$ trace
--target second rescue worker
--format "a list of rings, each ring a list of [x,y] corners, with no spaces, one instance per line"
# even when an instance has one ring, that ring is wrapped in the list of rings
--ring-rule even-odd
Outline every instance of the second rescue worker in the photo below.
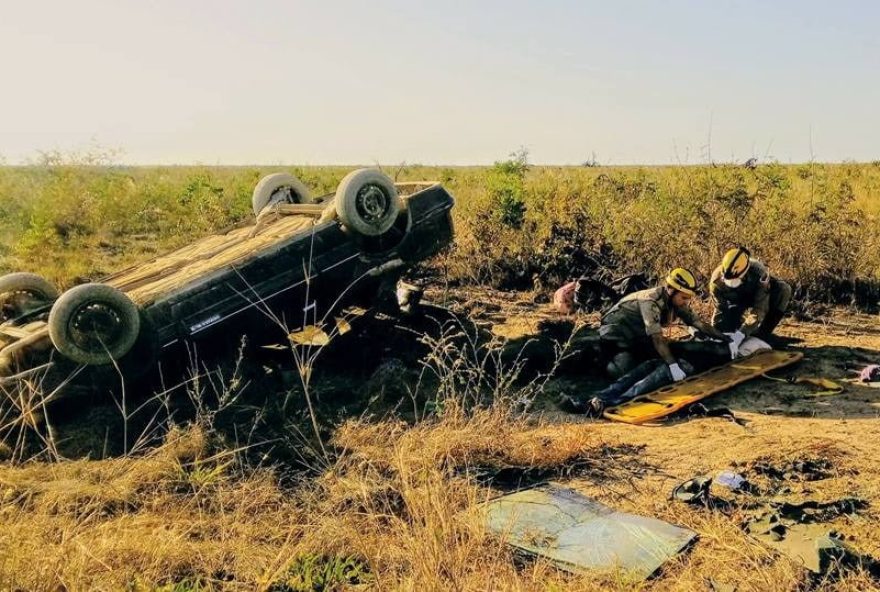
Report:
[[[711,277],[709,288],[714,311],[712,321],[712,325],[721,332],[734,334],[733,341],[742,341],[745,337],[754,336],[766,341],[784,316],[789,306],[793,290],[786,282],[771,276],[766,266],[758,260],[751,258],[749,251],[744,246],[729,250],[725,255],[721,263],[714,271]],[[744,324],[744,315],[750,308],[754,316],[754,320]]]

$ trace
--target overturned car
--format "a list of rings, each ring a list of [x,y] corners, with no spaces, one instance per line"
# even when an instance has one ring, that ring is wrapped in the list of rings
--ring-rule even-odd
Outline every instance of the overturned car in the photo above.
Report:
[[[0,381],[7,382],[50,370],[56,374],[83,373],[94,376],[114,372],[128,378],[140,376],[167,353],[201,340],[224,338],[235,320],[245,333],[256,318],[283,318],[293,326],[312,323],[336,307],[347,305],[372,306],[382,286],[394,281],[412,265],[439,252],[452,241],[452,197],[439,183],[396,183],[377,169],[360,169],[347,174],[333,194],[315,198],[299,180],[287,173],[269,174],[256,185],[252,200],[256,222],[244,224],[103,278],[100,282],[81,284],[61,293],[46,280],[32,273],[15,273],[0,277]]]

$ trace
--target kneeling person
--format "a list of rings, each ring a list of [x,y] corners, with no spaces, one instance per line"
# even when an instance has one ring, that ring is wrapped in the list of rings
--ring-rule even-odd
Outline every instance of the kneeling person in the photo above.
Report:
[[[669,365],[673,379],[677,381],[683,379],[684,375],[671,351],[669,341],[663,334],[663,327],[670,325],[677,319],[715,338],[727,342],[729,338],[701,320],[688,306],[689,300],[695,296],[696,282],[694,275],[686,269],[678,268],[669,273],[663,285],[631,294],[623,298],[603,316],[599,330],[601,348],[605,359],[610,359],[607,370],[611,378],[618,378],[633,369],[640,360],[660,358]]]
[[[676,359],[671,350],[669,340],[663,335],[663,328],[678,320],[726,343],[729,338],[702,321],[686,304],[695,295],[696,281],[692,273],[682,268],[676,268],[666,277],[665,285],[631,294],[623,298],[603,316],[599,330],[603,359],[610,359],[606,371],[616,381],[587,400],[571,397],[562,401],[562,406],[570,411],[598,414],[607,406],[613,406],[637,396],[657,389],[671,382],[683,380],[693,369],[686,361]]]
[[[734,334],[734,340],[742,341],[745,337],[754,336],[767,341],[784,316],[790,304],[792,289],[786,282],[771,276],[766,266],[758,260],[751,258],[749,251],[742,247],[727,251],[720,265],[712,273],[709,288],[714,311],[711,324],[721,332]],[[743,323],[745,312],[751,308],[755,320],[747,324]]]

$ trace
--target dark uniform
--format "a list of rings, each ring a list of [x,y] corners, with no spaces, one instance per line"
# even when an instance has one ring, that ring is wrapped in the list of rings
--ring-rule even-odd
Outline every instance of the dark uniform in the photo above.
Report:
[[[765,337],[769,336],[782,319],[789,305],[792,293],[791,287],[785,282],[770,276],[769,272],[764,264],[754,259],[750,259],[749,267],[742,279],[742,284],[734,289],[724,284],[722,266],[717,267],[712,274],[709,286],[711,298],[714,307],[712,325],[722,332],[729,333],[739,330],[747,336]],[[743,317],[748,309],[752,309],[755,318],[753,322],[743,325]]]
[[[655,358],[657,354],[652,337],[662,332],[662,328],[671,324],[678,319],[690,326],[699,319],[689,308],[674,308],[665,286],[639,291],[624,297],[602,317],[599,332],[603,357],[609,361],[622,352],[629,352],[634,358],[612,373],[624,373],[636,363],[638,359]]]

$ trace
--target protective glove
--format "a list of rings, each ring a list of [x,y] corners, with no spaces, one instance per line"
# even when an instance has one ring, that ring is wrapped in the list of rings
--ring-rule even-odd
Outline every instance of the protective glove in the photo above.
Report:
[[[669,369],[671,375],[674,382],[678,382],[686,378],[687,374],[683,371],[678,363],[668,365]]]
[[[728,344],[729,348],[731,361],[737,359],[738,355],[738,349],[739,349],[737,345],[734,341],[732,341]]]
[[[745,338],[745,334],[738,330],[731,334],[727,334],[732,340],[728,343],[732,361],[738,357],[740,345],[741,345]]]

